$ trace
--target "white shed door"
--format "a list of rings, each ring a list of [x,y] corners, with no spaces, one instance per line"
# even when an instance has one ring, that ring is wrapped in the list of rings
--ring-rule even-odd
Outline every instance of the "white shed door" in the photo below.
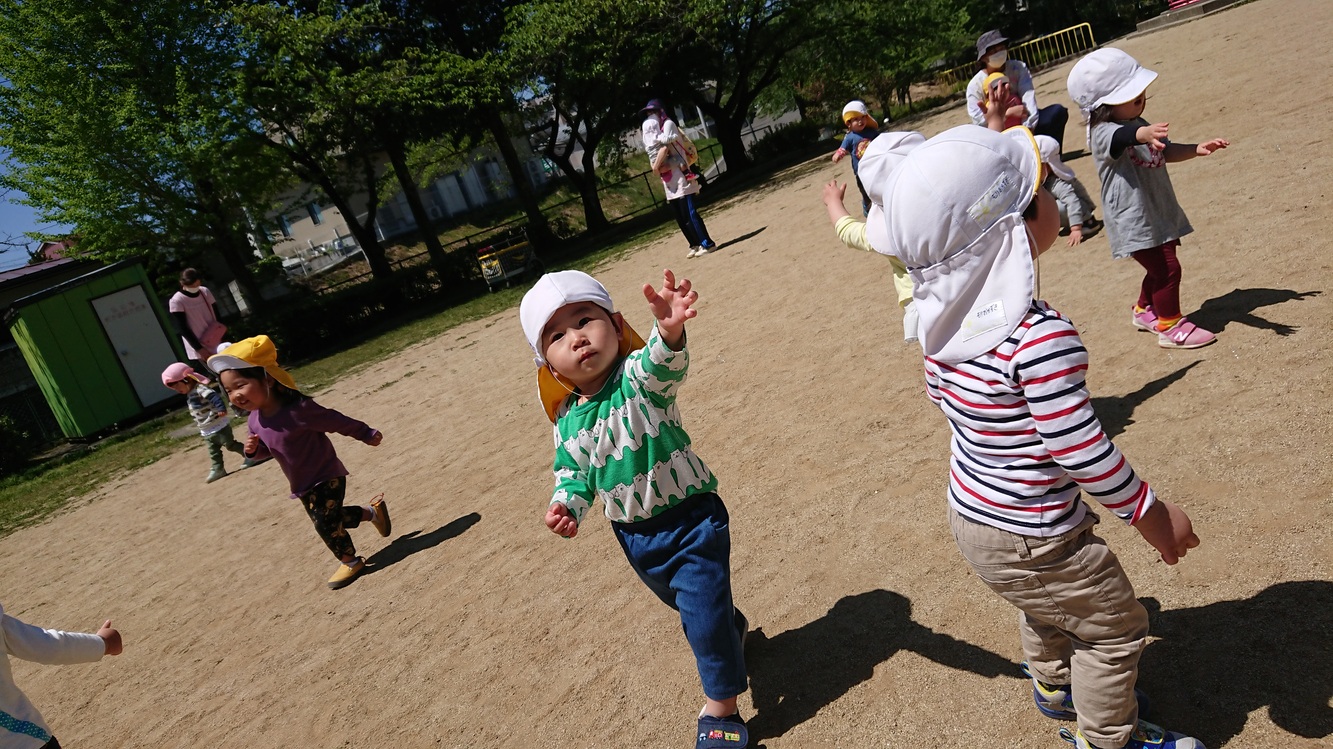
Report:
[[[135,286],[92,300],[92,305],[142,406],[147,407],[172,397],[173,392],[161,384],[161,373],[167,366],[176,361],[176,357],[142,287]]]

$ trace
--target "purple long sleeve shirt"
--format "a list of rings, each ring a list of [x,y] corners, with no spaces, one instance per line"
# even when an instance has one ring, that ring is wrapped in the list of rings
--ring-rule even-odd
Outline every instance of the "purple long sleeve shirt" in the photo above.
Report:
[[[326,434],[337,433],[364,442],[371,440],[377,432],[366,424],[320,405],[310,398],[305,397],[283,408],[271,416],[264,416],[258,411],[252,411],[247,419],[250,434],[259,437],[260,445],[250,457],[260,460],[271,457],[278,462],[289,482],[293,497],[298,497],[316,485],[334,478],[347,476],[348,472],[337,456],[333,444]]]

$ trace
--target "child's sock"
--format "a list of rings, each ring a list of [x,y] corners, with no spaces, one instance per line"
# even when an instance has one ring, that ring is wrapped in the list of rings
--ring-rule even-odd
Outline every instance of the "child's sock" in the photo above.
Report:
[[[1163,332],[1168,330],[1181,320],[1183,316],[1178,315],[1172,318],[1158,317],[1157,329]]]
[[[368,506],[364,506],[364,509],[370,513],[368,520],[373,523],[377,516],[377,512],[372,504]]]
[[[1135,314],[1141,314],[1147,311],[1147,307],[1142,307],[1136,304],[1135,304],[1133,309]]]

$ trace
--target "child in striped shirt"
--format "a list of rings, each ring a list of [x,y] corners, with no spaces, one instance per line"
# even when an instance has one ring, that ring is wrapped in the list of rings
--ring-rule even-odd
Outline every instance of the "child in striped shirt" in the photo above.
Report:
[[[550,531],[572,539],[595,498],[601,498],[617,539],[631,566],[654,594],[679,613],[700,674],[706,700],[697,722],[696,749],[738,749],[748,745],[748,733],[737,709],[737,696],[748,688],[742,643],[749,624],[732,602],[728,512],[716,492],[717,479],[693,451],[675,402],[689,365],[684,323],[696,315],[697,293],[667,270],[660,291],[645,283],[643,291],[657,322],[645,344],[616,310],[604,286],[579,270],[545,274],[522,299],[520,316],[525,335],[536,356],[540,400],[555,427],[555,488],[544,519]]]
[[[1060,229],[1055,199],[1040,184],[1041,160],[1035,140],[1025,127],[1001,133],[965,125],[946,132],[917,147],[897,166],[884,192],[889,250],[910,268],[920,319],[928,395],[946,414],[952,433],[948,496],[950,522],[958,548],[981,580],[1020,610],[1020,635],[1038,709],[1051,718],[1077,719],[1077,734],[1062,728],[1062,736],[1081,749],[1199,749],[1199,741],[1140,720],[1135,689],[1138,661],[1148,635],[1148,617],[1116,557],[1092,530],[1099,518],[1080,499],[1083,491],[1140,533],[1170,565],[1200,543],[1184,511],[1155,496],[1105,434],[1093,410],[1085,380],[1089,357],[1072,322],[1037,297],[1036,257],[1052,245]]]

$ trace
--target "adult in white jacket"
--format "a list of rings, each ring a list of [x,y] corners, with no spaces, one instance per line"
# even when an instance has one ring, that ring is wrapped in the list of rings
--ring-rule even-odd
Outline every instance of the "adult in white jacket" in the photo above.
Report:
[[[1007,38],[997,30],[990,30],[979,37],[976,47],[979,69],[967,86],[967,111],[974,124],[986,127],[984,81],[992,73],[1003,72],[1009,80],[1011,88],[1022,100],[1023,113],[1012,113],[1025,118],[1023,124],[1035,134],[1047,135],[1055,139],[1062,147],[1064,133],[1069,114],[1066,107],[1060,104],[1053,104],[1043,108],[1038,107],[1031,75],[1025,63],[1008,57]]]
[[[49,665],[63,665],[96,661],[107,655],[118,655],[122,650],[121,637],[108,620],[96,634],[75,633],[36,627],[4,613],[0,606],[0,639],[6,655]],[[52,735],[40,713],[14,682],[8,657],[0,659],[0,749],[59,749],[60,745]]]

